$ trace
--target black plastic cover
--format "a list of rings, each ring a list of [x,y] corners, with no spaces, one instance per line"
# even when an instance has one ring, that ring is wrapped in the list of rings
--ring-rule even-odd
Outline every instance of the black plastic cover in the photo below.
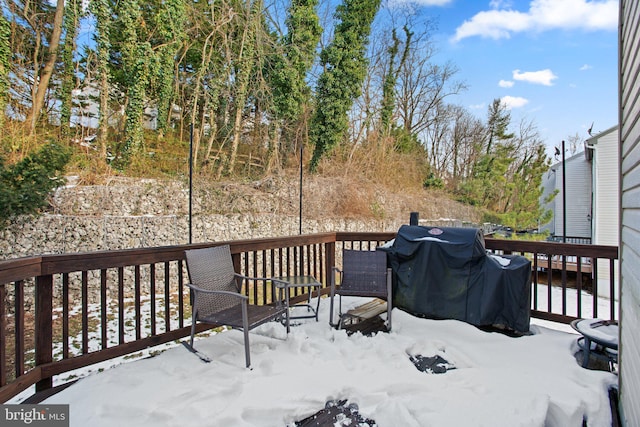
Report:
[[[400,228],[391,247],[381,248],[388,253],[388,261],[393,272],[393,305],[416,315],[441,319],[456,319],[478,326],[491,326],[505,328],[522,333],[528,332],[530,324],[530,304],[531,262],[523,256],[515,255],[496,256],[487,254],[482,231],[474,228],[430,227],[405,225]]]

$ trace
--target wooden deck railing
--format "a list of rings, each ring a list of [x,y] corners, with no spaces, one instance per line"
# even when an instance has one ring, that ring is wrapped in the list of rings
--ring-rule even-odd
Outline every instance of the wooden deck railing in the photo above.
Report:
[[[557,322],[568,323],[576,318],[600,317],[609,320],[616,320],[618,316],[617,301],[619,296],[617,284],[618,274],[617,270],[618,248],[613,246],[508,240],[486,239],[486,250],[499,254],[519,254],[528,257],[532,262],[532,316]],[[607,312],[601,313],[600,293],[610,295],[606,300]],[[603,279],[598,266],[604,267],[606,279]],[[604,285],[606,292],[601,292]]]
[[[297,274],[312,274],[327,286],[332,266],[340,265],[341,248],[372,249],[394,237],[396,233],[366,233],[342,232],[298,236],[138,249],[42,256],[0,261],[0,402],[4,402],[35,384],[35,392],[45,392],[53,387],[53,377],[100,362],[142,351],[150,347],[184,338],[190,333],[190,308],[183,250],[229,243],[236,270],[248,276],[263,277]],[[578,260],[574,289],[566,269],[561,271],[561,280],[558,286],[549,286],[553,277],[549,273],[547,283],[540,283],[545,267],[536,262],[544,254],[551,263],[551,258],[572,256],[577,259],[605,259],[611,266],[610,289],[615,296],[614,260],[618,257],[616,247],[581,245],[541,242],[527,242],[486,239],[487,249],[498,253],[520,253],[533,259],[532,316],[569,323],[575,317],[597,317],[597,288],[588,293]],[[270,304],[269,283],[252,283],[244,290],[254,304]],[[591,299],[595,308],[588,313],[582,306],[585,296]],[[561,309],[556,309],[552,301],[558,288],[561,294]],[[612,298],[606,319],[616,319]],[[294,301],[306,297],[299,292],[293,295]],[[545,288],[545,302],[539,294],[539,290]],[[197,331],[209,329],[204,325],[198,325]]]

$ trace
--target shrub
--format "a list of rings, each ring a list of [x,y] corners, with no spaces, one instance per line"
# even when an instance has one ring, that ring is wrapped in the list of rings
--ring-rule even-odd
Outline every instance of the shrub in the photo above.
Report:
[[[70,158],[70,150],[55,143],[50,143],[43,146],[35,153],[11,165],[5,165],[4,159],[0,157],[0,229],[6,227],[12,219],[20,215],[33,215],[39,213],[44,208],[48,206],[48,196],[50,192],[64,183],[64,178],[60,175]]]

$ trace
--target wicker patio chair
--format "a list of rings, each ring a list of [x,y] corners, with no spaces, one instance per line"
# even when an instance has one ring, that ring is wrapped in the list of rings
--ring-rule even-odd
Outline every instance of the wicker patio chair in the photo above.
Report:
[[[265,278],[256,278],[244,276],[235,272],[229,245],[185,251],[185,255],[190,282],[187,286],[191,289],[192,317],[190,344],[192,351],[194,343],[195,327],[197,321],[204,323],[216,325],[224,325],[243,330],[246,362],[246,367],[250,368],[249,330],[272,320],[283,320],[288,334],[290,330],[289,322],[288,297],[281,301],[280,292],[275,292],[276,304],[264,305],[255,305],[247,303],[249,298],[241,293],[242,284],[244,280],[269,280]]]
[[[334,267],[331,277],[330,308],[330,326],[341,326],[343,319],[341,296],[375,297],[387,300],[387,316],[386,323],[387,329],[391,331],[392,292],[391,277],[391,269],[387,267],[387,256],[385,252],[379,251],[371,251],[349,250],[345,249],[342,253],[343,257],[343,270]],[[336,325],[333,321],[334,307],[334,298],[337,294],[339,298],[339,321]],[[339,283],[335,283],[337,275],[340,279]]]

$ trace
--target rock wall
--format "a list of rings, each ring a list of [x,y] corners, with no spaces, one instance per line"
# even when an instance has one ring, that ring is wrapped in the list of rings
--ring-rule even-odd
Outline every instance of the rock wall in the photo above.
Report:
[[[52,199],[50,211],[37,218],[23,218],[0,233],[0,260],[35,255],[187,244],[189,240],[189,190],[186,184],[176,181],[136,180],[117,178],[111,179],[105,185],[91,186],[76,185],[72,176],[68,185],[58,190]],[[299,188],[296,183],[270,178],[263,181],[244,184],[232,183],[198,184],[193,191],[192,242],[233,240],[295,235],[299,232]],[[366,197],[352,194],[336,194],[336,189],[346,188],[334,180],[323,182],[315,179],[303,186],[303,220],[302,229],[304,234],[335,231],[395,231],[409,220],[409,211],[419,211],[421,218],[460,218],[467,221],[477,221],[479,215],[469,207],[444,199],[435,201],[417,200],[413,195],[405,195],[405,199],[371,190]],[[364,207],[371,206],[369,215],[351,215],[345,210],[344,201],[366,199]]]

